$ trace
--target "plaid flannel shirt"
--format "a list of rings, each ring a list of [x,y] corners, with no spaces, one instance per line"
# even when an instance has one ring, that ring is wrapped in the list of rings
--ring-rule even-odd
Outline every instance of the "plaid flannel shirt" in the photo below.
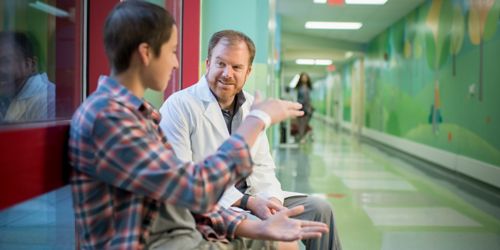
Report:
[[[197,227],[205,236],[220,239],[233,237],[236,226],[244,219],[244,215],[220,209],[216,204],[226,188],[236,181],[250,174],[252,163],[248,146],[241,137],[233,136],[221,146],[216,154],[197,164],[181,162],[175,155],[158,125],[161,115],[145,101],[137,97],[112,78],[102,76],[99,80],[99,88],[80,107],[72,118],[69,143],[70,163],[73,169],[71,182],[79,244],[82,249],[142,249],[149,234],[151,223],[157,217],[161,202],[182,206],[197,214]]]

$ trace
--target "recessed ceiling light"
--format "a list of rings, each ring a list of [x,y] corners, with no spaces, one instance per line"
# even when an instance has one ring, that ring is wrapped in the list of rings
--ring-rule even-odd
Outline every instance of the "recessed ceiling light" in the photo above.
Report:
[[[345,3],[348,4],[356,4],[373,5],[382,5],[386,3],[388,1],[386,0],[345,0]]]
[[[303,65],[314,65],[314,59],[297,59],[296,62],[296,64]]]
[[[319,22],[310,21],[306,22],[305,27],[307,29],[332,29],[351,30],[356,30],[361,28],[362,27],[362,23],[358,22]]]
[[[312,2],[319,4],[324,4],[328,1],[326,0],[315,0]]]
[[[297,59],[296,62],[296,64],[301,65],[328,65],[332,64],[332,60],[326,59]]]
[[[328,65],[332,64],[332,60],[324,59],[316,59],[315,62],[316,65]]]

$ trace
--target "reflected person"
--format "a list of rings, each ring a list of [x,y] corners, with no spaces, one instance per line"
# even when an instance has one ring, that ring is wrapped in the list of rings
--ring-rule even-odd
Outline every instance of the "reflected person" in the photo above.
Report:
[[[21,32],[7,31],[2,31],[0,34],[0,122],[15,122],[38,121],[42,120],[53,119],[55,115],[55,85],[48,80],[47,73],[38,73],[38,58],[35,54],[33,42],[27,34]]]

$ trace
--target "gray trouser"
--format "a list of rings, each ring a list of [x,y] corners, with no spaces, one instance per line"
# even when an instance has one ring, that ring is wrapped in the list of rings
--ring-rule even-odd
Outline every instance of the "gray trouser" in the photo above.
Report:
[[[328,202],[322,199],[310,196],[305,197],[301,196],[297,197],[290,197],[285,199],[284,204],[285,207],[290,208],[301,205],[305,207],[304,212],[294,218],[321,222],[326,223],[329,227],[329,232],[325,234],[319,239],[302,240],[307,250],[338,250],[342,249],[338,235],[337,228],[334,223],[334,217],[332,209]]]

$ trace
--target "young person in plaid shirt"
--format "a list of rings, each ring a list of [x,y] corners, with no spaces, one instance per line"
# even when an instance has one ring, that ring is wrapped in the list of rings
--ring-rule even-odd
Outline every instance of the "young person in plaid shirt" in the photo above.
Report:
[[[111,77],[101,76],[98,88],[80,107],[72,118],[69,145],[70,163],[73,169],[71,182],[77,229],[77,242],[81,249],[140,249],[161,247],[165,249],[243,249],[255,243],[246,244],[243,240],[233,239],[235,231],[241,236],[266,240],[291,241],[303,238],[318,237],[328,229],[321,223],[294,220],[289,218],[304,211],[302,206],[280,212],[265,221],[247,221],[244,214],[219,210],[216,203],[227,187],[250,174],[252,165],[249,149],[265,126],[287,118],[302,115],[299,104],[277,100],[271,100],[255,103],[252,110],[258,110],[255,115],[249,116],[231,138],[224,142],[216,153],[197,164],[181,162],[175,155],[158,125],[161,115],[143,98],[145,89],[164,91],[172,71],[179,66],[175,53],[178,33],[172,16],[160,7],[143,1],[125,1],[118,4],[109,15],[104,28],[105,48],[112,70]],[[262,246],[275,247],[274,242],[262,241]],[[195,219],[190,212],[197,214]]]

